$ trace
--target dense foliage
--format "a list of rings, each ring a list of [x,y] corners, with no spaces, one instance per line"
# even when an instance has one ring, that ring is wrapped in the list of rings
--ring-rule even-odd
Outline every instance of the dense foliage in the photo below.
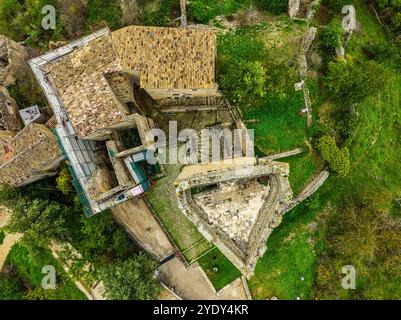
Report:
[[[331,53],[334,53],[335,49],[340,46],[342,45],[342,36],[344,32],[343,29],[341,22],[339,19],[335,18],[323,29],[322,36],[322,43],[325,49]]]
[[[101,275],[106,289],[107,295],[109,299],[128,300],[148,300],[155,299],[160,292],[160,286],[156,279],[153,276],[157,266],[157,263],[147,255],[141,252],[139,254],[132,256],[126,260],[115,263],[111,268],[106,268],[102,270]]]
[[[23,295],[22,289],[20,287],[17,280],[15,278],[3,273],[0,273],[0,300],[17,300],[22,299]]]
[[[401,2],[398,0],[373,0],[372,2],[374,3],[379,11],[382,18],[390,27],[398,38],[399,43],[401,43],[401,39],[399,37],[401,34]]]
[[[328,164],[332,171],[336,172],[340,177],[344,177],[348,174],[350,167],[349,151],[347,147],[344,147],[341,149],[337,146],[334,138],[328,136],[324,136],[319,139],[317,146],[318,150],[322,157]]]
[[[266,71],[260,62],[257,61],[253,62],[240,61],[236,63],[230,63],[227,68],[225,73],[220,78],[220,83],[222,87],[227,93],[228,97],[235,103],[245,107],[263,97],[266,95],[265,87],[266,77]]]
[[[38,44],[42,44],[51,40],[57,39],[61,36],[63,27],[60,21],[56,21],[56,28],[47,30],[42,28],[42,19],[46,16],[42,12],[42,8],[47,5],[53,5],[57,11],[58,5],[56,0],[7,0],[0,2],[0,34],[6,35],[18,41],[25,41],[29,44],[37,46]]]
[[[389,216],[391,197],[389,192],[367,189],[363,192],[359,193],[358,197],[347,197],[342,199],[341,203],[336,207],[327,224],[329,241],[327,249],[323,254],[317,267],[316,287],[314,291],[315,298],[322,299],[401,299],[401,292],[399,285],[401,278],[401,256],[399,248],[399,240],[401,236],[401,224]],[[355,290],[344,290],[341,285],[344,276],[341,272],[344,265],[351,265],[357,269]]]
[[[328,72],[325,79],[328,90],[331,96],[336,99],[339,103],[348,107],[350,104],[360,102],[368,96],[374,96],[381,92],[388,82],[389,78],[385,68],[379,64],[373,61],[369,61],[365,62],[330,62],[328,68]]]
[[[195,0],[188,2],[188,15],[189,19],[200,23],[207,24],[211,20],[217,16],[226,15],[230,15],[235,13],[239,10],[249,8],[251,4],[251,0],[222,0],[218,1],[210,0]]]

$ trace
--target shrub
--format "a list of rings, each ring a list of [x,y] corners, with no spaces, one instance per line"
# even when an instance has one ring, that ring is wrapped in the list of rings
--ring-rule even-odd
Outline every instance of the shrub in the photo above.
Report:
[[[100,24],[103,20],[107,22],[111,29],[116,29],[119,25],[119,20],[122,13],[119,4],[112,0],[88,0],[88,24]]]
[[[220,83],[222,88],[231,100],[240,105],[248,106],[253,103],[266,94],[265,86],[266,80],[266,71],[260,62],[256,61],[254,62],[238,61],[237,63],[233,63],[229,65],[226,72],[220,78]]]
[[[139,254],[135,255],[124,261],[121,261],[103,269],[100,274],[106,289],[106,294],[109,299],[124,300],[147,300],[156,299],[160,292],[160,286],[156,279],[152,277],[157,267],[157,262],[141,251]]]
[[[328,136],[324,136],[319,139],[318,143],[317,148],[324,161],[327,162],[331,170],[337,173],[341,178],[347,175],[350,169],[349,149],[346,147],[339,149],[337,145],[334,138]]]
[[[399,63],[400,58],[401,48],[399,48],[394,44],[385,40],[381,39],[381,40],[371,43],[367,46],[363,48],[368,57],[369,58],[381,63],[391,61],[398,61]]]
[[[27,44],[34,46],[39,46],[46,45],[51,40],[56,40],[62,37],[62,33],[63,27],[61,19],[56,19],[56,28],[47,30],[42,28],[42,19],[46,16],[42,12],[42,8],[46,5],[52,5],[58,10],[57,0],[7,0],[0,2],[0,33],[12,38],[17,41],[27,40]]]
[[[131,242],[127,236],[116,223],[113,218],[111,212],[107,211],[93,217],[89,218],[82,216],[80,232],[81,240],[73,245],[87,259],[93,261],[120,259],[126,258],[128,256],[132,253],[131,248]]]
[[[59,173],[58,177],[56,178],[57,188],[58,189],[65,195],[67,195],[71,193],[74,190],[71,183],[71,177],[69,173],[68,168],[66,164],[63,164]]]
[[[331,96],[342,104],[348,106],[351,104],[360,102],[365,98],[369,96],[375,96],[384,89],[389,82],[391,80],[387,71],[383,66],[373,61],[369,61],[367,62],[354,62],[350,63],[342,62],[330,62],[329,64],[327,76],[325,78],[328,91]]]
[[[61,20],[64,27],[64,30],[67,36],[72,37],[76,36],[76,33],[81,34],[83,33],[86,27],[87,12],[87,8],[83,4],[81,0],[57,0],[59,8],[59,17]]]
[[[167,26],[171,21],[171,14],[173,10],[179,12],[178,3],[180,2],[173,0],[164,0],[159,3],[157,2],[151,2],[144,7],[142,15],[140,19],[143,25],[154,26]]]
[[[259,0],[260,5],[264,8],[265,8],[269,11],[274,14],[280,14],[286,12],[288,5],[288,0]]]
[[[207,24],[211,20],[217,16],[222,15],[227,16],[235,13],[239,10],[249,7],[251,1],[247,0],[221,0],[217,1],[211,0],[193,0],[189,2],[188,9],[188,15],[189,19],[202,23]]]
[[[322,44],[323,48],[329,52],[330,53],[332,53],[337,47],[342,45],[342,38],[344,31],[340,20],[336,18],[335,18],[323,29],[322,36],[321,35]]]
[[[23,290],[20,287],[18,283],[17,279],[10,277],[10,276],[3,273],[0,273],[0,300],[18,300],[22,299],[23,294]]]

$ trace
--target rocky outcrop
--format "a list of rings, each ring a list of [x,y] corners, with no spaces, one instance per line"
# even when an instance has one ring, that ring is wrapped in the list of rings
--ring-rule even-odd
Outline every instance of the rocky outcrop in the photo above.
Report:
[[[0,86],[6,87],[15,83],[16,79],[23,77],[26,73],[28,69],[26,62],[31,56],[32,54],[31,50],[4,36],[0,35]]]
[[[313,17],[316,11],[316,9],[320,3],[320,0],[313,0],[315,1],[307,0],[289,0],[288,3],[288,14],[291,19],[299,18],[300,19],[304,19],[308,21],[310,21]]]
[[[26,62],[30,57],[31,53],[30,49],[24,47],[8,38],[0,35],[0,130],[19,131],[23,126],[19,113],[19,109],[14,99],[10,95],[6,88],[7,87],[14,84],[18,79],[22,79],[26,77],[28,70]]]
[[[317,30],[318,29],[314,27],[310,27],[305,35],[302,40],[302,47],[301,45],[302,54],[306,54],[309,50],[316,36]]]
[[[8,93],[7,89],[0,87],[0,130],[18,131],[22,129],[23,125],[20,117],[18,107],[14,99]]]
[[[291,19],[295,18],[297,15],[300,9],[300,0],[289,0],[288,3],[288,14]]]

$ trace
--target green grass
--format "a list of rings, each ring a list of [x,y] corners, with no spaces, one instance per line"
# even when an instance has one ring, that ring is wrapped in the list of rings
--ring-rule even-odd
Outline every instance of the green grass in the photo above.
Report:
[[[251,0],[221,0],[217,1],[211,0],[191,0],[188,5],[188,18],[195,21],[206,24],[217,16],[226,16],[231,15],[242,9],[249,8],[251,4]]]
[[[254,276],[248,281],[253,299],[266,299],[275,296],[281,299],[291,300],[299,298],[302,299],[308,299],[314,278],[314,269],[316,262],[315,242],[317,241],[318,235],[318,231],[313,231],[309,226],[310,222],[315,222],[316,212],[309,211],[304,205],[300,205],[285,215],[282,223],[273,232],[267,242],[267,248],[266,252],[262,258],[260,258],[256,266]]]
[[[245,119],[255,119],[259,123],[247,125],[250,129],[254,129],[254,133],[257,152],[262,156],[270,154],[289,150],[301,147],[305,149],[305,153],[285,159],[278,160],[290,163],[290,174],[289,178],[291,186],[295,195],[299,193],[305,186],[319,171],[323,167],[316,155],[309,151],[307,146],[306,121],[299,113],[300,108],[303,104],[303,97],[301,93],[296,92],[283,100],[268,98],[262,106],[257,109],[245,112]]]
[[[289,181],[294,194],[294,195],[298,195],[303,189],[315,176],[319,171],[323,169],[323,166],[321,162],[315,154],[307,152],[294,156],[287,158],[279,159],[279,161],[286,162],[290,164],[290,170]]]
[[[217,291],[223,288],[228,284],[235,280],[241,276],[241,272],[216,248],[199,259],[198,262],[205,272],[216,290]]]
[[[0,246],[3,242],[5,237],[5,233],[1,228],[0,230]]]
[[[34,288],[41,287],[42,280],[45,275],[42,271],[43,266],[50,265],[55,267],[57,274],[56,290],[58,294],[55,296],[61,299],[76,300],[81,300],[86,299],[85,295],[78,289],[62,268],[62,267],[53,257],[50,250],[41,249],[31,254],[27,247],[21,244],[16,244],[10,251],[6,260],[5,265],[12,265],[18,276],[20,278],[27,282],[30,287]]]
[[[292,149],[304,146],[306,134],[305,132],[306,124],[306,119],[300,116],[299,112],[303,105],[303,97],[301,92],[296,92],[286,99],[282,100],[271,97],[266,97],[264,103],[260,106],[252,110],[244,110],[244,115],[246,119],[254,119],[260,122],[254,125],[248,125],[249,129],[254,129],[255,141],[259,148],[264,154],[268,154]]]
[[[205,253],[213,247],[211,243],[205,240],[194,224],[181,212],[177,205],[177,200],[175,191],[174,180],[179,176],[181,165],[165,165],[167,175],[157,181],[157,185],[151,191],[147,193],[147,197],[152,206],[173,240],[183,254],[189,263]],[[198,260],[201,266],[204,270],[217,290],[222,288],[237,278],[241,274],[221,252],[215,249]],[[213,267],[217,267],[218,271],[213,271]]]
[[[174,182],[180,172],[181,165],[166,165],[165,167],[167,175],[161,179],[157,180],[157,184],[151,191],[147,193],[147,197],[158,216],[168,231],[173,240],[181,251],[184,251],[190,248],[204,238],[199,232],[196,227],[181,211],[178,207]],[[185,258],[189,261],[193,260],[212,247],[211,243],[204,241],[192,249],[185,252],[184,254]]]

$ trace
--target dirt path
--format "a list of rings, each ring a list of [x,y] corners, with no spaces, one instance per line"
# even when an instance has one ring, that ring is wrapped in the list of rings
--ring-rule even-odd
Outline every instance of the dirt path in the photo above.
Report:
[[[6,234],[6,235],[3,241],[2,245],[0,245],[0,273],[2,269],[5,261],[9,252],[15,243],[16,243],[21,239],[23,235],[21,234]]]

